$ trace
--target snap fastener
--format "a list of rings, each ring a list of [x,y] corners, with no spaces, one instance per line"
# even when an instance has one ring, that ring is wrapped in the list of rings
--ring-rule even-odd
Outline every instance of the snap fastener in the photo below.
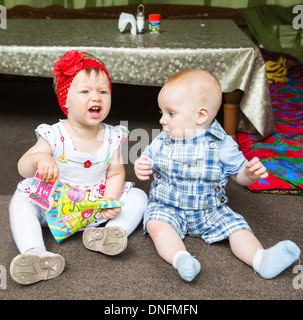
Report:
[[[220,201],[221,199],[221,203],[224,203],[225,201],[225,197],[221,197]]]
[[[156,176],[158,179],[161,179],[161,174],[159,173],[157,173]]]
[[[215,147],[216,149],[217,145],[215,142],[211,142],[210,145],[210,147],[214,149]]]
[[[171,143],[168,139],[165,143],[166,146],[167,144],[167,146],[171,144]]]
[[[218,186],[214,188],[214,190],[217,194],[221,189],[220,186]]]

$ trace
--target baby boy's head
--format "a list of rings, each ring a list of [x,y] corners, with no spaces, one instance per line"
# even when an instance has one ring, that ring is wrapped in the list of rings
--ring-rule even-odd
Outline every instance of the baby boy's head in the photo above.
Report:
[[[212,74],[205,70],[193,69],[185,70],[175,74],[170,78],[168,80],[164,85],[178,85],[180,84],[186,86],[189,95],[194,95],[194,96],[200,104],[207,108],[213,120],[220,108],[222,101],[222,92],[221,87],[218,81]]]
[[[163,115],[160,121],[165,131],[170,132],[178,127],[188,131],[192,130],[193,133],[189,136],[197,134],[198,130],[201,129],[206,130],[212,122],[219,110],[222,102],[222,91],[219,83],[215,77],[205,70],[194,70],[185,70],[177,73],[167,80],[167,81],[160,91],[158,98],[158,103]],[[183,131],[183,139],[189,138]],[[180,121],[177,125],[176,120],[180,114]],[[169,122],[171,126],[169,129]]]

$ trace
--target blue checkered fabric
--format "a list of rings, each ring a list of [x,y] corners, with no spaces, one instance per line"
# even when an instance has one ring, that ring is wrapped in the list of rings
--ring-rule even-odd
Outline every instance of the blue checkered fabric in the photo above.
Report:
[[[209,242],[220,241],[239,229],[249,229],[248,225],[240,215],[234,212],[225,204],[228,200],[225,191],[225,183],[221,182],[222,168],[219,160],[220,152],[220,146],[226,135],[226,133],[218,122],[215,119],[208,130],[201,134],[186,140],[179,141],[170,139],[166,133],[162,132],[156,139],[160,140],[158,152],[152,156],[153,168],[155,172],[149,196],[149,205],[145,213],[144,220],[144,229],[146,226],[147,221],[152,219],[164,221],[172,225],[182,238],[187,233],[193,236],[201,236],[206,226],[210,234],[209,223],[213,222],[216,226],[216,231],[213,238],[209,237],[205,241]],[[143,152],[151,158],[151,154],[148,148]],[[220,220],[225,225],[219,226],[218,224]],[[224,223],[222,217],[225,217]]]

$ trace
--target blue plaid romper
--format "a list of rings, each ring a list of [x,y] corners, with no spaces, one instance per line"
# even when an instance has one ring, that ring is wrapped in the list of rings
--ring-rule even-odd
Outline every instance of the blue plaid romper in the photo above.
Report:
[[[226,239],[234,232],[245,229],[252,231],[242,216],[232,210],[226,205],[227,199],[225,188],[228,178],[224,173],[219,159],[221,142],[226,138],[226,133],[215,119],[208,130],[201,134],[186,140],[179,141],[171,140],[165,132],[161,132],[154,140],[151,145],[146,147],[142,155],[147,155],[153,167],[154,173],[154,179],[151,185],[148,206],[144,214],[144,233],[148,234],[145,224],[150,220],[156,220],[163,221],[171,225],[178,233],[182,239],[187,235],[201,238],[208,244]],[[236,157],[240,161],[239,168],[247,161],[242,154]]]

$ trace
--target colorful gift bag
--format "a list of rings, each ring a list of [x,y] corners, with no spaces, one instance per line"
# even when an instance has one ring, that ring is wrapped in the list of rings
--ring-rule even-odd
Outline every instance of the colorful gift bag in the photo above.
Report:
[[[93,195],[80,189],[72,187],[59,183],[54,191],[53,196],[54,201],[51,210],[45,212],[47,222],[52,233],[57,242],[61,242],[62,241],[95,220],[99,217],[103,209],[121,207],[124,203],[120,201],[115,201]]]

